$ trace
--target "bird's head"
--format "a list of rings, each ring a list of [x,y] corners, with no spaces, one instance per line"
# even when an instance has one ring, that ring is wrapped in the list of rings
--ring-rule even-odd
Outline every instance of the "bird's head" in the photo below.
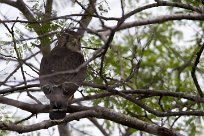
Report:
[[[58,45],[56,46],[63,47],[67,47],[67,48],[72,50],[75,51],[79,52],[81,49],[80,41],[81,39],[81,35],[78,33],[74,31],[68,30],[70,29],[66,29],[62,31],[61,31],[59,35],[57,35],[58,43]]]

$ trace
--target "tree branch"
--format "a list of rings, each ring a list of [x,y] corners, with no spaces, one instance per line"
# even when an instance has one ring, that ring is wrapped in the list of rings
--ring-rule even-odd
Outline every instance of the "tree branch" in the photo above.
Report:
[[[85,11],[80,21],[79,20],[80,24],[79,28],[77,32],[83,37],[84,34],[88,26],[91,21],[92,18],[95,11],[95,8],[96,0],[89,0],[89,4],[86,10],[84,7]],[[80,5],[81,5],[80,2],[79,2],[76,0],[76,2]]]
[[[71,136],[70,131],[67,125],[69,124],[60,124],[59,126],[58,124],[58,128],[59,134],[61,136]]]
[[[45,120],[39,123],[34,124],[30,125],[17,125],[12,123],[8,123],[0,122],[0,129],[4,130],[8,130],[15,131],[21,133],[29,132],[38,130],[42,129],[46,129],[52,126],[62,123],[66,123],[70,122],[74,120],[79,120],[83,118],[87,118],[91,117],[102,118],[107,119],[120,124],[146,132],[151,134],[158,135],[163,135],[167,133],[170,134],[165,136],[182,136],[182,135],[166,128],[162,127],[152,124],[150,124],[138,119],[112,111],[105,108],[99,107],[95,107],[97,108],[93,108],[89,109],[85,108],[85,111],[81,111],[69,114],[70,115],[67,115],[63,121],[59,123],[57,122],[52,122],[49,120]],[[82,107],[81,107],[82,109],[84,108]]]
[[[15,88],[11,88],[11,89],[5,89],[0,91],[0,94],[8,94],[8,93],[12,93],[16,91],[19,91],[19,92],[26,89],[25,89],[32,88],[32,87],[40,87],[40,85],[39,84],[30,84],[30,85],[22,86],[22,87],[15,87]],[[20,90],[20,91],[19,90]]]
[[[172,92],[168,90],[160,90],[144,89],[136,89],[134,90],[121,90],[120,92],[127,94],[141,94],[152,96],[171,96],[177,98],[183,98],[188,100],[193,101],[197,103],[203,103],[204,101],[204,99],[196,95],[189,95],[185,93],[177,92]],[[113,95],[118,95],[112,92],[107,92],[105,93],[98,94],[86,96],[85,97],[76,99],[74,102],[77,101],[75,102],[86,100],[90,100],[106,97]],[[97,88],[102,90],[113,89],[112,86],[108,86],[108,87],[102,84],[97,84],[89,82],[84,82],[82,85],[90,87]]]
[[[188,13],[190,14],[182,14],[170,15],[166,15],[153,18],[144,20],[146,19],[130,22],[124,23],[116,30],[119,30],[117,31],[122,30],[138,26],[142,26],[152,24],[159,24],[169,21],[184,20],[184,19],[189,20],[204,20],[204,14],[192,14]],[[104,31],[104,30],[100,30],[100,31]],[[113,29],[116,27],[111,28]],[[105,31],[109,31],[107,30],[105,30]]]
[[[39,113],[48,113],[49,111],[49,105],[34,104],[30,104],[23,102],[19,101],[4,97],[0,95],[0,103],[2,104],[11,105],[9,106],[14,106],[23,110],[26,111],[36,114]]]
[[[204,49],[204,43],[202,46],[201,44],[200,50],[197,52],[195,61],[192,67],[191,75],[195,85],[197,89],[198,93],[202,98],[204,95],[202,91],[202,89],[201,89],[199,84],[195,73],[196,71],[197,66],[199,63],[200,58],[202,53]]]
[[[179,3],[175,2],[161,1],[158,3],[154,3],[143,6],[138,8],[134,10],[129,12],[130,13],[125,14],[124,17],[126,19],[132,16],[132,15],[136,15],[135,14],[145,10],[150,9],[156,7],[160,7],[164,6],[175,7],[189,10],[194,11],[198,12],[196,13],[200,13],[204,12],[199,8],[194,6],[192,6],[189,4]]]
[[[110,136],[105,130],[98,122],[95,118],[88,118],[101,132],[104,136]]]
[[[23,0],[17,0],[16,2],[12,1],[4,0],[0,0],[0,3],[4,3],[16,8],[20,11],[21,11],[28,21],[37,21],[34,16],[32,12],[30,11],[26,5]],[[39,27],[41,27],[39,23],[37,24],[32,24],[33,27],[36,32],[38,32]]]
[[[52,16],[52,8],[53,0],[48,0],[46,1],[45,12],[45,17],[46,19],[50,19]]]

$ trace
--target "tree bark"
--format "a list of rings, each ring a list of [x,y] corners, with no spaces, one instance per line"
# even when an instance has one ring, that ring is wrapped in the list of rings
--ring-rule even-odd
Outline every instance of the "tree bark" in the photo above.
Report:
[[[60,124],[59,126],[58,124],[58,128],[59,134],[61,136],[71,136],[71,132],[69,128],[68,124]]]

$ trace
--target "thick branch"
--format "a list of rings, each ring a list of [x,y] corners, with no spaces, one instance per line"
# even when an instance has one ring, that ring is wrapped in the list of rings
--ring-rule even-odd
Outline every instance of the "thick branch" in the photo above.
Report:
[[[62,123],[66,123],[70,122],[74,120],[79,120],[79,119],[92,117],[101,118],[107,119],[126,126],[140,130],[151,134],[158,135],[166,134],[168,132],[169,135],[165,135],[168,136],[181,136],[181,135],[166,128],[157,126],[153,124],[150,124],[138,119],[112,111],[105,108],[98,107],[96,108],[87,109],[84,111],[77,112],[67,115]],[[0,129],[5,130],[10,130],[15,131],[21,133],[34,131],[42,129],[46,129],[50,127],[58,124],[59,123],[54,123],[49,120],[45,120],[45,121],[31,125],[16,125],[12,123],[8,123],[0,122]]]
[[[52,8],[53,0],[48,0],[46,1],[45,12],[45,17],[46,19],[50,19],[52,14]]]
[[[74,113],[72,114],[68,115],[67,120],[66,118],[64,122],[61,123],[69,122],[73,120],[78,120],[82,118],[86,118],[91,117],[101,118],[113,121],[120,124],[137,129],[143,131],[153,134],[157,134],[161,131],[165,131],[166,133],[166,128],[162,128],[142,121],[132,117],[111,111],[105,108],[99,107],[95,108],[91,107],[79,106],[69,106],[68,108],[68,112]],[[49,108],[49,106],[42,105],[38,104],[26,104],[28,103],[21,102],[0,96],[0,103],[11,105],[27,111],[29,111],[33,113],[37,113],[48,112]],[[57,124],[54,124],[49,121],[44,121],[42,122],[37,124],[26,126],[22,126],[11,124],[9,124],[2,122],[0,124],[1,129],[11,130],[19,132],[24,132],[33,131],[50,127]],[[166,115],[167,116],[175,116],[188,115],[203,116],[204,112],[202,111],[183,111],[179,112],[171,112],[161,113]],[[172,134],[173,133],[169,129],[168,132]],[[83,114],[86,110],[87,112]]]
[[[37,21],[32,13],[28,8],[24,2],[22,1],[24,0],[17,0],[16,2],[12,1],[4,0],[0,0],[0,3],[4,3],[14,7],[18,9],[20,11],[21,11],[28,21]],[[40,25],[39,23],[35,24],[32,24],[32,25],[34,29],[35,30],[39,30],[37,29],[41,26]]]
[[[9,0],[0,0],[1,3],[4,3],[9,5],[14,6],[16,2]]]
[[[137,21],[130,22],[124,23],[119,27],[118,26],[117,31],[126,29],[138,26],[141,26],[153,24],[159,24],[169,21],[184,20],[184,19],[189,20],[197,20],[199,21],[204,20],[204,14],[177,14],[175,15],[168,15],[160,16],[153,18],[148,19],[144,19]],[[109,31],[111,30],[99,30],[99,32]],[[113,27],[110,29],[115,29],[115,27]]]
[[[79,32],[81,36],[83,36],[88,26],[91,21],[92,18],[95,11],[95,8],[96,0],[90,0],[89,3],[88,8],[87,6],[87,10],[86,8],[85,11],[80,21],[80,25],[79,27],[78,34]],[[79,4],[80,4],[77,0],[76,2]]]
[[[201,13],[203,12],[200,8],[193,6],[192,6],[189,4],[179,3],[175,2],[161,1],[158,3],[154,3],[143,6],[136,9],[132,11],[131,11],[123,16],[125,17],[123,18],[127,18],[126,19],[132,16],[132,15],[136,15],[135,14],[145,10],[157,7],[168,6],[172,7],[176,7],[189,10],[199,12],[197,13]]]
[[[34,104],[30,104],[23,102],[19,101],[4,97],[0,95],[0,102],[1,104],[5,104],[9,105],[14,106],[23,110],[33,113],[45,113],[49,112],[49,107],[48,105]]]
[[[71,136],[70,131],[67,124],[60,124],[59,126],[58,124],[58,128],[59,134],[61,136]]]
[[[7,2],[4,0],[0,0],[1,3],[3,3],[7,4],[16,8],[23,13],[23,14],[26,18],[27,20],[33,22],[31,21],[37,22],[36,18],[35,17],[31,11],[30,11],[28,7],[24,2],[23,0],[18,0],[15,2]],[[41,44],[42,45],[44,46],[41,46],[41,50],[43,54],[44,55],[48,54],[50,51],[49,40],[46,39],[48,39],[47,36],[44,40],[43,37],[41,40],[40,38]],[[30,24],[35,31],[39,36],[43,34],[44,33],[46,33],[41,30],[44,30],[40,28],[44,27],[39,23],[33,23],[31,24]],[[48,13],[51,12],[50,5],[48,8],[50,9],[47,11]],[[49,2],[48,2],[49,4],[51,3]]]

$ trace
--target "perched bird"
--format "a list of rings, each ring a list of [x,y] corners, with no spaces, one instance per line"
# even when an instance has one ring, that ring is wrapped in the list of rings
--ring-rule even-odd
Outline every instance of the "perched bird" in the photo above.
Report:
[[[85,78],[86,74],[86,67],[82,67],[78,72],[74,72],[70,73],[69,72],[74,70],[78,68],[80,65],[84,63],[84,57],[81,51],[80,39],[81,40],[80,34],[74,31],[70,31],[69,29],[66,29],[60,33],[57,37],[58,37],[58,41],[57,45],[47,56],[43,56],[42,60],[41,60],[39,77],[40,83],[41,88],[46,96],[50,101],[51,109],[49,115],[50,119],[53,120],[62,120],[66,116],[67,106],[69,105],[73,98],[74,93],[75,93]]]

